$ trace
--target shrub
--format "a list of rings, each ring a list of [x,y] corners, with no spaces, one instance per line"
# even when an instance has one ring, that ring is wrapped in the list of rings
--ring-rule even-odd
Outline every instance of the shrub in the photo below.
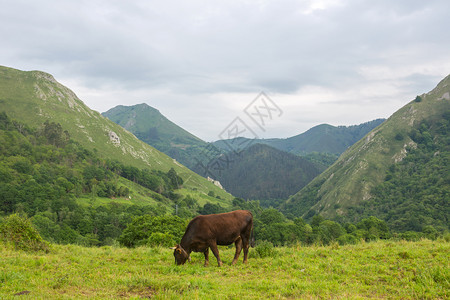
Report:
[[[358,229],[358,230],[362,230],[364,233],[364,239],[367,241],[379,239],[387,239],[391,237],[391,235],[388,227],[385,221],[379,219],[373,216],[371,216],[371,217],[363,219],[356,225]]]
[[[422,232],[424,233],[425,237],[432,240],[436,240],[438,238],[439,234],[439,232],[431,225],[426,225],[428,226],[424,226]]]
[[[405,140],[404,139],[404,135],[402,133],[398,133],[395,135],[395,139],[399,141]]]
[[[36,229],[32,225],[29,219],[21,217],[17,214],[13,214],[5,218],[0,225],[0,238],[5,244],[9,244],[13,246],[16,250],[31,251],[38,251],[42,250],[48,252],[49,248],[48,243],[44,241]]]
[[[397,238],[402,239],[408,241],[418,241],[422,238],[422,234],[418,232],[412,231],[404,231],[406,232],[399,233],[397,236]]]
[[[173,246],[173,242],[179,242],[185,231],[186,225],[186,221],[176,216],[169,216],[171,215],[153,217],[149,215],[144,215],[133,219],[133,220],[122,233],[118,240],[121,245],[128,247],[132,247],[146,245],[151,245]]]
[[[446,242],[450,242],[450,231],[449,233],[448,231],[444,233],[443,237]]]
[[[353,244],[357,244],[360,240],[355,235],[351,234],[345,234],[337,238],[337,240],[340,245]]]
[[[142,241],[137,243],[139,245],[146,245],[151,247],[160,246],[168,246],[175,245],[175,244],[180,241],[176,241],[174,235],[169,233],[156,232],[152,233],[148,239]]]
[[[254,251],[258,257],[262,258],[267,257],[274,257],[277,255],[277,251],[274,247],[272,243],[268,241],[262,241],[262,242],[258,244],[254,250]]]

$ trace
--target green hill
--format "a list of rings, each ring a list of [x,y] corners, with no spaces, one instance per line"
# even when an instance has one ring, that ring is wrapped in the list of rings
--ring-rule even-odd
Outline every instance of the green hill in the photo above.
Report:
[[[393,114],[389,119],[369,133],[340,156],[334,164],[281,206],[283,212],[296,216],[302,216],[308,219],[317,214],[330,218],[343,221],[354,221],[371,214],[387,220],[393,228],[403,230],[414,230],[425,225],[435,225],[441,228],[448,228],[450,190],[449,165],[450,151],[448,135],[450,107],[450,76],[448,76],[431,91],[418,97]]]
[[[320,173],[323,169],[301,157],[261,144],[255,144],[237,154],[228,153],[226,160],[229,162],[226,167],[214,173],[214,179],[219,180],[226,190],[230,192],[234,195],[246,199],[257,199],[261,200],[278,199],[285,199],[296,192],[304,186]],[[217,158],[217,165],[224,161],[224,156]],[[215,161],[211,161],[211,165],[215,165]],[[199,168],[198,172],[203,171]]]
[[[96,245],[110,243],[117,238],[133,217],[145,214],[165,214],[171,212],[175,204],[190,203],[200,206],[198,201],[193,201],[191,197],[174,197],[183,181],[172,169],[165,173],[161,171],[137,169],[114,160],[103,159],[71,139],[68,131],[63,131],[61,125],[53,122],[45,122],[40,128],[33,128],[9,118],[5,112],[0,112],[0,215],[7,215],[17,212],[32,217],[37,223],[46,240],[61,243],[74,243],[88,245]],[[192,204],[191,209],[183,212],[193,215],[197,214]]]
[[[38,127],[48,120],[61,124],[62,128],[70,133],[71,138],[87,149],[95,152],[101,157],[119,161],[124,164],[140,168],[145,168],[167,172],[172,168],[184,179],[184,187],[191,191],[195,189],[199,193],[205,195],[210,191],[214,191],[218,195],[226,202],[231,200],[232,196],[215,186],[204,178],[196,174],[166,155],[136,138],[133,134],[96,112],[88,108],[71,90],[57,82],[52,75],[38,71],[31,71],[27,72],[0,66],[0,111],[6,112],[8,116],[29,126]]]
[[[207,143],[183,129],[169,120],[156,109],[149,106],[144,103],[139,105],[129,106],[117,106],[101,114],[132,133],[139,139],[152,146],[190,168],[194,166],[196,162],[194,158],[200,156],[201,151],[203,151],[207,145]]]
[[[382,123],[385,119],[377,119],[363,124],[350,126],[334,126],[326,124],[322,124],[314,127],[303,133],[286,139],[254,139],[251,143],[248,139],[240,137],[232,140],[226,141],[222,140],[214,142],[214,145],[225,150],[229,150],[229,147],[235,145],[239,148],[239,145],[246,145],[259,143],[268,145],[283,151],[299,155],[303,155],[314,152],[323,153],[327,153],[335,155],[339,155],[373,129]],[[235,147],[233,150],[242,150]]]

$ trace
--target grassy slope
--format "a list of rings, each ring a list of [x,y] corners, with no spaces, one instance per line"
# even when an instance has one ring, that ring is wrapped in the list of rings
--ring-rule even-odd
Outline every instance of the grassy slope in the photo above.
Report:
[[[211,189],[225,201],[232,199],[231,195],[218,188],[202,177],[194,173],[171,158],[139,140],[132,134],[113,122],[104,117],[99,113],[88,108],[71,90],[60,84],[49,74],[38,71],[25,72],[10,68],[0,66],[0,111],[4,111],[12,118],[34,127],[41,125],[44,121],[49,119],[62,125],[63,129],[68,130],[72,139],[76,140],[88,149],[96,149],[101,157],[116,159],[126,164],[132,165],[140,168],[144,167],[166,171],[173,167],[184,179],[186,187],[190,189],[195,188],[206,193]],[[116,133],[120,140],[120,145],[113,144],[108,136],[111,131]]]
[[[124,298],[189,299],[208,299],[327,298],[343,298],[444,299],[450,296],[450,273],[449,262],[450,242],[425,240],[418,242],[403,242],[383,241],[347,246],[277,248],[276,257],[256,258],[255,250],[251,248],[248,266],[241,263],[230,267],[234,249],[220,249],[225,265],[221,268],[216,267],[215,258],[211,255],[211,267],[203,267],[203,257],[198,253],[192,254],[192,262],[182,266],[175,266],[171,250],[163,248],[142,248],[132,249],[108,247],[88,248],[72,245],[65,246],[55,245],[49,254],[41,253],[32,254],[10,250],[0,243],[0,298],[10,299],[17,293],[27,293],[24,298],[35,299],[64,298],[85,299]]]
[[[329,168],[315,179],[298,193],[289,199],[284,206],[284,211],[297,210],[297,215],[301,215],[307,212],[311,207],[326,218],[332,218],[338,215],[344,215],[347,207],[357,206],[360,202],[371,198],[370,190],[384,180],[388,167],[396,161],[405,156],[406,147],[415,144],[408,136],[414,124],[418,124],[421,120],[433,118],[450,109],[448,94],[450,90],[450,75],[438,84],[434,90],[426,94],[421,95],[422,101],[418,102],[412,101],[396,112],[382,124],[370,132],[341,155],[339,159]],[[399,141],[395,138],[397,134],[402,134],[405,138]]]
[[[152,138],[163,141],[171,142],[177,146],[176,143],[181,144],[185,143],[191,145],[206,145],[205,142],[180,127],[169,120],[156,109],[151,107],[144,103],[132,106],[117,106],[101,114],[131,132],[136,132],[144,135],[147,133],[148,140],[141,139],[150,144]],[[157,129],[157,134],[153,137],[149,132],[150,130],[155,128]]]
[[[192,170],[197,163],[196,158],[200,159],[205,148],[208,144],[197,137],[188,132],[169,120],[156,109],[149,106],[145,103],[132,106],[117,106],[101,114],[131,132],[139,139],[175,159]]]

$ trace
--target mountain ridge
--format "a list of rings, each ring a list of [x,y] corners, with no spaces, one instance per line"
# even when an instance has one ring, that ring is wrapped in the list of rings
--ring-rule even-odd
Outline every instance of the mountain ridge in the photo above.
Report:
[[[222,140],[216,141],[212,144],[222,149],[229,150],[231,146],[233,151],[240,151],[239,145],[247,145],[259,143],[266,144],[270,146],[286,152],[298,155],[302,155],[314,152],[327,153],[336,155],[340,155],[350,146],[356,142],[372,129],[380,125],[386,119],[378,119],[356,125],[346,126],[335,126],[327,124],[320,124],[313,127],[302,133],[288,138],[250,139],[241,137],[229,140]]]
[[[0,111],[6,111],[11,118],[19,120],[32,126],[39,126],[49,119],[62,125],[64,129],[69,131],[72,138],[88,149],[98,152],[101,156],[116,159],[126,164],[140,168],[145,167],[166,172],[171,168],[175,169],[178,174],[184,178],[185,186],[191,189],[197,189],[206,193],[210,190],[214,191],[224,199],[231,199],[232,196],[216,187],[205,179],[156,149],[138,139],[131,133],[103,116],[99,113],[88,108],[76,95],[73,91],[56,81],[52,75],[41,71],[23,71],[11,68],[0,66]]]
[[[446,121],[442,119],[442,114],[450,110],[449,102],[450,98],[450,76],[446,76],[431,92],[420,95],[397,111],[382,124],[371,131],[364,137],[344,152],[335,163],[312,181],[295,195],[288,199],[281,207],[281,211],[309,219],[314,215],[319,214],[326,218],[330,218],[345,221],[349,216],[350,208],[362,210],[356,215],[363,216],[363,210],[361,205],[374,197],[373,189],[386,179],[388,170],[391,166],[401,162],[418,144],[411,138],[411,131],[424,121],[429,122],[433,120]]]
[[[181,163],[191,169],[196,162],[194,158],[200,156],[201,153],[208,144],[168,119],[156,109],[145,103],[136,105],[129,106],[119,105],[101,114],[131,132],[139,139],[180,162]]]

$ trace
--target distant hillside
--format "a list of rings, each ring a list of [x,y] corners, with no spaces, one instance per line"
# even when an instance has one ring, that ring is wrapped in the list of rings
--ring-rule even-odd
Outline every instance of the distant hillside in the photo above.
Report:
[[[450,75],[438,84],[431,92],[419,96],[396,112],[387,120],[351,147],[328,169],[316,178],[298,193],[292,197],[281,207],[284,212],[293,216],[302,216],[308,219],[317,214],[342,221],[348,220],[353,221],[371,214],[384,219],[394,228],[400,230],[416,230],[425,225],[434,225],[440,228],[448,228],[450,185],[450,163],[449,127],[450,103]]]
[[[219,180],[226,190],[230,192],[235,196],[247,199],[258,199],[262,200],[271,199],[284,199],[298,191],[322,171],[318,166],[298,156],[284,152],[263,144],[256,144],[243,151],[239,155],[233,154],[228,154],[227,160],[229,164],[218,172],[216,172],[216,180]],[[219,160],[224,160],[224,157],[220,157]],[[201,174],[202,170],[196,170]],[[213,161],[210,165],[214,165]]]
[[[144,171],[107,159],[102,159],[96,154],[70,139],[69,132],[63,131],[60,124],[48,122],[37,128],[32,128],[15,120],[11,120],[5,112],[0,112],[0,215],[7,215],[19,212],[33,218],[47,240],[60,243],[74,243],[88,245],[100,245],[110,243],[117,238],[133,217],[145,214],[166,214],[172,211],[176,202],[169,198],[179,189],[184,181],[171,170],[167,173],[148,170]],[[183,210],[183,214],[191,217],[197,214],[196,209],[199,203],[193,201],[191,196],[184,199],[178,199],[177,204],[192,203],[190,208]],[[102,207],[97,207],[97,203],[103,203]]]
[[[232,196],[215,186],[204,178],[196,174],[166,155],[138,139],[132,134],[113,122],[87,107],[71,90],[57,82],[52,75],[38,71],[27,72],[0,66],[0,112],[5,111],[11,118],[33,127],[38,127],[48,120],[61,124],[63,129],[68,131],[72,139],[87,149],[96,152],[101,157],[120,161],[121,163],[139,168],[145,168],[167,172],[172,168],[184,179],[184,187],[190,190],[194,189],[204,194],[213,191],[225,201],[230,201]]]
[[[139,105],[129,106],[117,106],[101,114],[134,134],[137,138],[163,152],[191,169],[196,162],[194,158],[200,156],[200,152],[206,147],[207,143],[198,138],[180,127],[169,120],[156,109],[151,107],[144,103]]]
[[[233,150],[242,150],[237,148],[240,145],[246,145],[259,143],[268,145],[283,151],[299,155],[303,155],[314,152],[339,155],[373,129],[383,123],[384,119],[377,119],[363,124],[351,126],[334,126],[326,124],[322,124],[314,127],[303,133],[286,139],[254,139],[250,144],[248,139],[240,137],[232,140],[221,140],[214,142],[214,145],[225,150],[229,150],[230,146],[237,145]]]

